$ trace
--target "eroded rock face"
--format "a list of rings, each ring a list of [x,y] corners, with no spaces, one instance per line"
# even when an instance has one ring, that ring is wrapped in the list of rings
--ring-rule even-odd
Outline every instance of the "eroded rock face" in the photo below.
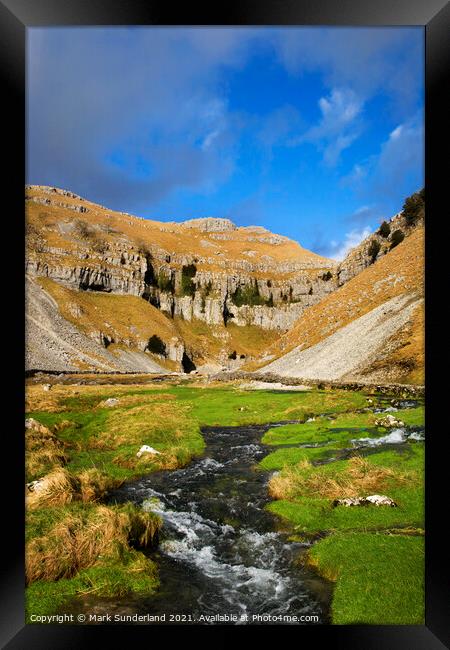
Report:
[[[183,222],[184,226],[188,228],[196,228],[204,232],[221,232],[226,231],[235,230],[236,228],[235,224],[229,219],[223,218],[205,217],[207,218],[201,218],[188,220]]]
[[[341,286],[350,280],[376,261],[376,260],[385,255],[390,251],[393,244],[393,236],[396,231],[400,231],[405,238],[418,226],[423,226],[424,220],[424,216],[419,216],[417,220],[414,224],[409,224],[402,211],[386,222],[387,228],[384,235],[380,233],[380,229],[372,233],[357,246],[351,250],[346,257],[339,265],[337,270],[338,286]]]
[[[127,228],[147,228],[144,220],[126,215],[121,222],[122,231],[115,230],[114,223],[122,213],[102,215],[103,222],[96,217],[104,208],[90,203],[75,194],[57,188],[26,186],[27,202],[52,207],[52,216],[58,218],[66,209],[89,213],[85,222],[76,217],[72,221],[66,216],[50,228],[40,223],[34,229],[39,231],[39,248],[31,240],[27,250],[26,271],[33,276],[43,276],[79,290],[140,296],[171,317],[178,316],[188,321],[199,319],[210,325],[226,324],[230,321],[239,326],[256,325],[265,329],[286,331],[304,310],[338,287],[337,264],[303,250],[289,239],[257,227],[238,228],[229,219],[209,217],[189,220],[180,224],[158,224],[158,241],[151,240],[144,243],[128,234]],[[191,250],[194,244],[197,248],[196,253],[180,250],[179,242],[183,240],[183,233],[189,233]],[[183,281],[184,268],[195,268],[189,289]],[[55,245],[46,234],[56,227],[62,245]],[[236,292],[254,293],[253,300],[236,300]],[[287,247],[290,257],[272,254],[272,248]],[[172,247],[161,233],[175,236]]]

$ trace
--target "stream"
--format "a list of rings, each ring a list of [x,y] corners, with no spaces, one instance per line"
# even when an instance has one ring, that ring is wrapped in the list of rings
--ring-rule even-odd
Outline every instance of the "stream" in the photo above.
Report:
[[[205,454],[182,469],[158,472],[123,486],[110,495],[109,503],[130,501],[161,516],[164,522],[157,553],[151,554],[158,564],[161,586],[157,594],[146,599],[132,597],[112,600],[87,597],[80,603],[78,611],[105,612],[115,615],[146,614],[162,618],[154,622],[164,624],[196,624],[327,623],[331,591],[331,585],[294,561],[310,544],[288,541],[291,529],[263,507],[270,501],[267,485],[271,473],[255,469],[254,465],[274,449],[259,442],[266,431],[275,425],[271,424],[230,427],[204,427],[202,431],[206,444]],[[170,621],[170,613],[177,618]],[[312,614],[317,620],[308,620]],[[288,621],[286,617],[299,617]]]
[[[276,449],[260,443],[265,431],[284,423],[227,427],[202,427],[206,446],[203,456],[195,459],[182,469],[156,472],[138,480],[126,484],[109,495],[109,503],[132,502],[161,516],[164,523],[157,552],[150,555],[158,564],[161,585],[156,595],[145,598],[135,596],[112,600],[90,596],[80,599],[77,611],[101,614],[106,612],[115,616],[150,615],[154,624],[245,624],[328,623],[332,585],[295,561],[311,544],[289,541],[293,529],[264,508],[270,500],[267,484],[272,472],[256,469],[256,464],[266,455]],[[384,407],[376,412],[395,410]],[[374,452],[367,443],[367,453]]]

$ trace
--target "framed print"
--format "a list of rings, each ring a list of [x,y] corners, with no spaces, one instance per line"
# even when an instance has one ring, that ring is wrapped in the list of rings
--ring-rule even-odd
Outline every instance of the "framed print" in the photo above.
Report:
[[[295,633],[303,642],[318,639],[348,648],[442,648],[449,644],[448,598],[442,517],[446,456],[441,435],[445,385],[436,366],[446,346],[443,319],[446,243],[443,233],[445,162],[438,162],[446,131],[449,9],[445,2],[347,3],[246,3],[224,9],[177,11],[158,2],[1,2],[5,123],[8,134],[4,224],[8,274],[4,311],[9,325],[4,344],[14,363],[5,367],[6,384],[12,387],[4,457],[12,471],[6,489],[9,552],[3,576],[4,648],[62,648],[138,635],[141,641],[161,636],[234,639],[236,635]]]

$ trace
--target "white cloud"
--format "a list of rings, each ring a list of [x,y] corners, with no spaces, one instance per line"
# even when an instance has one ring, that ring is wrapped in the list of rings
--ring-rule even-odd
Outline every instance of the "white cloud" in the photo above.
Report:
[[[396,139],[400,137],[403,129],[403,125],[398,125],[390,134],[390,139]]]
[[[361,123],[359,119],[364,104],[355,93],[348,88],[333,88],[329,96],[320,98],[318,103],[322,116],[318,123],[309,129],[297,139],[295,143],[310,142],[315,144],[323,152],[324,162],[330,166],[336,165],[342,152],[350,146],[359,136],[361,129]]]
[[[329,27],[318,29],[302,28],[277,31],[274,36],[274,46],[280,60],[290,74],[301,76],[305,71],[322,73],[325,84],[329,87],[350,87],[361,97],[367,100],[379,93],[388,94],[392,100],[392,107],[395,113],[406,115],[411,111],[421,91],[423,64],[423,40],[420,36],[419,28],[400,28]]]
[[[216,139],[220,132],[219,129],[217,129],[207,134],[203,141],[201,146],[202,150],[204,150],[208,149],[214,140]]]
[[[344,241],[338,244],[334,241],[330,243],[330,248],[335,250],[331,250],[329,256],[336,260],[340,261],[344,259],[351,249],[359,245],[364,239],[370,235],[372,231],[370,225],[361,230],[353,230],[347,233],[346,233]]]

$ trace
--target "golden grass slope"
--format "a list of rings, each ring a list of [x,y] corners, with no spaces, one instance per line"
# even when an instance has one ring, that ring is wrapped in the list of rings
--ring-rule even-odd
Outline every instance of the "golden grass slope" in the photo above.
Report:
[[[110,245],[125,239],[132,243],[149,247],[156,246],[172,255],[184,254],[212,260],[207,262],[199,260],[198,270],[219,270],[224,267],[214,265],[214,260],[231,262],[238,260],[251,262],[268,256],[267,263],[275,265],[280,262],[298,262],[317,268],[335,266],[335,262],[327,259],[303,248],[296,242],[283,237],[275,244],[269,242],[270,233],[257,228],[252,229],[240,227],[220,234],[216,232],[205,232],[198,228],[173,222],[160,222],[114,211],[81,198],[75,198],[52,192],[50,188],[39,186],[26,186],[26,210],[30,248],[35,250],[39,248],[39,240],[47,246],[75,253],[79,247],[66,227],[78,219],[84,221],[97,228],[102,240]],[[88,212],[80,213],[74,211],[73,207],[86,208]],[[46,205],[36,201],[49,201]],[[254,252],[249,256],[248,251]]]
[[[173,320],[148,302],[136,296],[120,295],[98,292],[82,292],[64,286],[49,278],[37,278],[38,284],[54,298],[63,317],[86,334],[93,335],[100,332],[111,337],[116,343],[109,346],[108,350],[114,351],[117,347],[130,346],[130,349],[141,349],[151,336],[156,335],[167,345],[172,340],[183,341],[196,363],[215,362],[226,359],[235,351],[238,356],[254,357],[260,354],[280,336],[276,330],[265,330],[256,326],[239,327],[233,324],[225,325],[209,325],[197,319],[186,321],[178,317]],[[171,371],[178,369],[178,363],[158,357],[155,361]]]
[[[64,318],[75,325],[87,334],[101,332],[109,336],[116,341],[129,341],[133,347],[137,347],[153,335],[159,336],[163,341],[167,342],[173,337],[178,337],[178,333],[172,321],[159,310],[148,302],[139,297],[130,295],[118,295],[99,292],[85,292],[67,288],[48,278],[38,278],[37,282],[56,300],[60,312]]]
[[[322,341],[350,323],[391,299],[401,295],[410,295],[418,298],[424,295],[424,228],[420,227],[390,252],[316,305],[311,307],[300,317],[291,330],[273,344],[266,353],[273,355],[272,359],[279,358],[299,345],[304,350]],[[391,341],[391,349],[379,367],[386,373],[396,361],[398,368],[397,378],[412,381],[423,378],[423,307],[418,307],[410,321]],[[264,364],[260,363],[246,366],[251,371]]]

